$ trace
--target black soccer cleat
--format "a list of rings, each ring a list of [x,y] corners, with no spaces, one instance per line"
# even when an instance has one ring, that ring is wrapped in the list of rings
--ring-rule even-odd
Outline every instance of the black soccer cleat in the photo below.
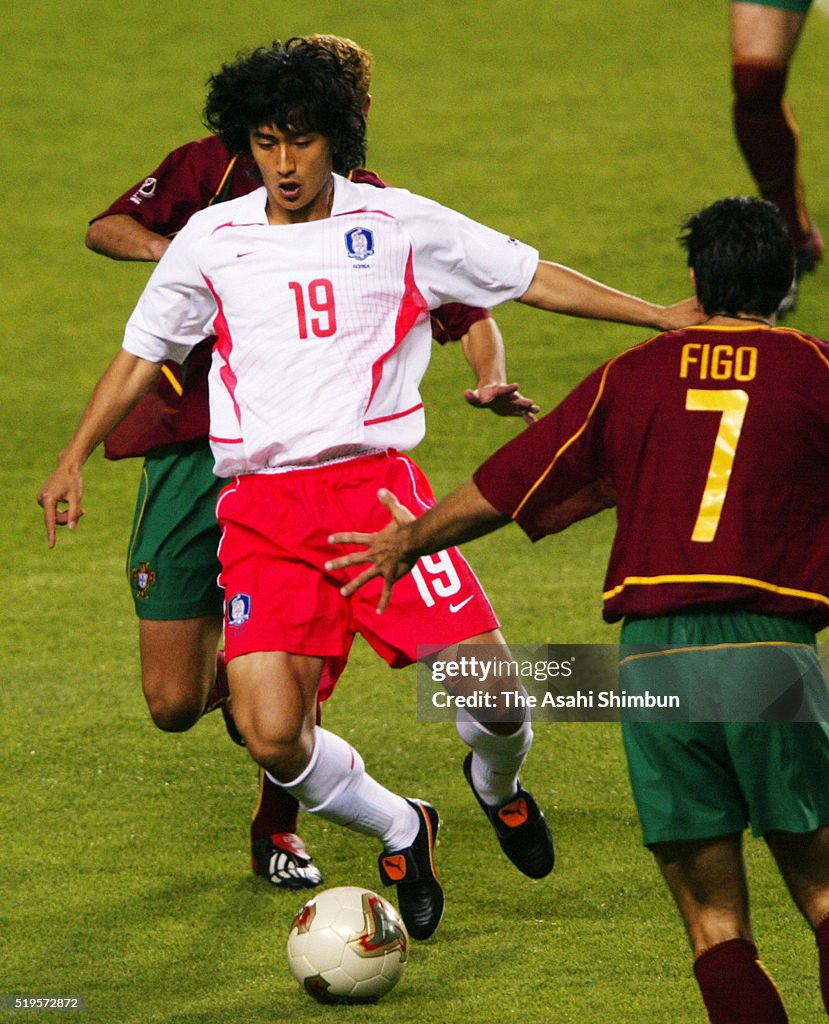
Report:
[[[465,758],[463,766],[464,775],[478,802],[492,825],[502,849],[510,861],[524,874],[535,879],[543,878],[553,870],[555,859],[553,840],[547,821],[530,793],[519,787],[518,792],[499,805],[492,806],[483,801],[475,789],[471,775],[472,751]]]
[[[252,844],[252,868],[255,874],[265,878],[275,887],[293,890],[316,887],[322,883],[323,878],[321,872],[313,863],[301,838],[293,833],[278,833],[271,836],[257,839]]]
[[[379,857],[378,863],[381,879],[384,885],[396,884],[399,910],[410,936],[418,940],[428,939],[436,930],[442,918],[444,909],[444,896],[434,861],[434,848],[439,827],[439,815],[435,808],[425,802],[414,800],[406,800],[416,811],[420,819],[419,831],[412,845],[401,850],[392,851],[384,850]]]

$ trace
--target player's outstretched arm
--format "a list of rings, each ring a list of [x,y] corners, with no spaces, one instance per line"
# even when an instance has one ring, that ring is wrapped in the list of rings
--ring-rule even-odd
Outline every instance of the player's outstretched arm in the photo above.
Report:
[[[86,246],[94,252],[116,260],[157,262],[169,246],[171,239],[152,231],[126,214],[111,214],[93,222],[89,227],[85,241]]]
[[[476,321],[461,339],[464,354],[476,378],[477,388],[465,390],[464,397],[472,407],[488,409],[500,416],[522,417],[527,423],[533,423],[540,406],[520,394],[518,383],[507,384],[505,349],[501,333],[494,319],[490,317]]]
[[[55,547],[57,526],[65,525],[74,530],[83,512],[81,505],[83,494],[82,468],[90,455],[116,425],[127,415],[143,394],[150,390],[158,375],[161,364],[147,361],[120,349],[98,382],[70,442],[59,457],[57,467],[41,487],[37,500],[42,509],[50,548]]]
[[[326,562],[326,570],[336,570],[367,563],[371,565],[342,588],[341,593],[348,597],[371,579],[381,575],[386,582],[377,610],[380,614],[388,605],[395,582],[407,574],[421,555],[431,554],[487,534],[511,521],[501,514],[486,500],[473,482],[469,481],[416,519],[391,491],[381,489],[378,493],[379,500],[390,510],[392,520],[382,531],[375,533],[337,533],[328,538],[332,544],[363,544],[366,549]]]
[[[695,298],[668,306],[657,305],[611,288],[562,265],[541,260],[530,286],[519,301],[531,306],[578,317],[607,320],[656,329],[660,331],[671,330],[703,322],[704,316]]]

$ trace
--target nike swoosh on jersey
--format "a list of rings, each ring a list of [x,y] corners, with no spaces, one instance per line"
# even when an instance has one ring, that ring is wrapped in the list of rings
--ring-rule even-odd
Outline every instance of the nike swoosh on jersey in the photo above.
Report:
[[[471,595],[458,604],[451,604],[450,602],[449,611],[452,613],[456,613],[460,610],[473,599],[474,595]]]

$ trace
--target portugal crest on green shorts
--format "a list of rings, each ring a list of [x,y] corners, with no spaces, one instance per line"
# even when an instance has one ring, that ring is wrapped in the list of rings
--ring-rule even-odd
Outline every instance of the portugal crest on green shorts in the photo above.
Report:
[[[157,581],[157,573],[152,569],[147,561],[140,561],[137,567],[132,570],[131,575],[131,580],[136,592],[137,598],[142,599],[148,598],[148,591]]]

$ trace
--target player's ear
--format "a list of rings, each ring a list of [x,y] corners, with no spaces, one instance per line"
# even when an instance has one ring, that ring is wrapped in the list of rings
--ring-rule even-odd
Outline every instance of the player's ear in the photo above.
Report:
[[[372,99],[371,95],[367,93],[366,99],[362,106],[362,111],[364,118],[368,118],[369,111],[371,107]]]

